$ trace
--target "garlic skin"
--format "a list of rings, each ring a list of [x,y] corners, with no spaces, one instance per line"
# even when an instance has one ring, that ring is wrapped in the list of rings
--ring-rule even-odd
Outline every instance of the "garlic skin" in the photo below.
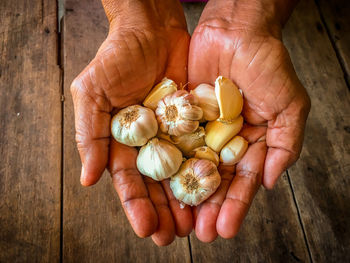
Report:
[[[190,92],[192,94],[197,98],[198,102],[198,106],[200,106],[203,111],[203,117],[205,121],[212,121],[218,119],[220,115],[220,112],[218,102],[215,94],[214,87],[208,84],[199,84],[195,89]]]
[[[173,93],[177,90],[177,84],[172,80],[165,77],[162,81],[155,86],[147,96],[144,101],[143,104],[144,106],[153,110],[156,110],[159,101],[166,96]]]
[[[170,187],[175,197],[180,201],[184,203],[195,207],[210,197],[216,190],[220,186],[221,178],[217,169],[214,163],[208,160],[204,160],[192,158],[183,163],[180,168],[180,169],[175,175],[171,177]]]
[[[177,136],[194,132],[199,126],[199,120],[203,117],[203,112],[201,108],[197,106],[197,101],[195,97],[191,94],[184,90],[179,90],[174,93],[167,96],[158,102],[158,106],[155,112],[162,132]]]
[[[219,158],[218,154],[207,146],[202,146],[197,148],[196,148],[190,153],[192,154],[194,158],[200,159],[204,159],[212,161],[217,167],[219,164]]]
[[[205,144],[205,131],[203,127],[198,127],[198,128],[195,132],[188,134],[187,134],[180,136],[170,136],[170,138],[173,144],[182,151],[183,154],[187,157],[192,157],[191,153],[195,148],[206,145]]]
[[[147,143],[148,140],[156,135],[158,128],[158,124],[154,112],[150,109],[143,107],[139,105],[134,105],[125,108],[121,110],[112,118],[111,123],[111,132],[115,140],[123,144],[130,146],[142,146]]]
[[[243,137],[239,136],[235,136],[232,140],[227,143],[222,149],[220,153],[220,163],[221,161],[223,165],[233,165],[237,163],[242,159],[248,148],[248,141],[246,141]]]
[[[165,140],[154,138],[145,145],[140,149],[136,162],[138,170],[144,175],[150,177],[156,181],[160,181],[166,179],[170,177],[178,171],[180,166],[182,162],[182,152],[173,145]]]

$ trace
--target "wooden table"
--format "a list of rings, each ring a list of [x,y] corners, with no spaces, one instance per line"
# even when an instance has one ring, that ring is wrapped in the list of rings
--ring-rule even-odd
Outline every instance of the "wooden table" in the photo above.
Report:
[[[133,232],[124,214],[117,196],[112,186],[110,177],[105,175],[97,185],[84,189],[79,182],[81,166],[74,139],[73,105],[69,89],[72,80],[92,58],[106,35],[107,22],[99,0],[66,0],[58,6],[55,0],[21,1],[0,0],[0,104],[1,108],[0,123],[0,262],[241,262],[350,262],[350,98],[349,94],[350,58],[350,1],[304,0],[299,4],[284,30],[284,39],[298,74],[310,95],[313,107],[307,124],[304,148],[300,160],[284,174],[273,191],[260,190],[238,236],[231,240],[218,239],[210,244],[201,243],[193,233],[187,238],[179,238],[169,247],[157,248],[150,239],[139,239]],[[184,5],[191,33],[204,5],[191,3]],[[64,14],[59,29],[58,24],[59,14]]]

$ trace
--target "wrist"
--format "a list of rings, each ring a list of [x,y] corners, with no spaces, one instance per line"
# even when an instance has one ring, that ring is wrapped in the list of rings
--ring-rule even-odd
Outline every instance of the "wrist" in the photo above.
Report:
[[[103,6],[111,27],[121,28],[120,27],[126,28],[135,27],[141,29],[149,27],[155,28],[158,27],[175,27],[187,29],[186,22],[182,7],[178,0],[161,0],[163,1],[155,0],[102,0]]]
[[[247,32],[252,32],[260,34],[267,34],[281,39],[281,31],[298,0],[210,0],[204,10],[200,20],[200,25],[205,25],[233,30],[241,30]]]

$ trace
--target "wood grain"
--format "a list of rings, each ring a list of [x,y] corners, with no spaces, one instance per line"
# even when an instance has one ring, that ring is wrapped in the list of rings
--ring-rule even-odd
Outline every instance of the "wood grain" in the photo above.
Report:
[[[330,1],[322,0],[318,0],[317,3],[320,9],[323,20],[325,23],[335,48],[337,52],[338,58],[343,68],[346,78],[349,89],[350,81],[350,15],[349,17],[350,9],[350,1],[346,0],[334,0]]]
[[[291,190],[289,184],[287,176],[284,174],[272,192],[261,188],[255,199],[239,233],[234,239],[228,240],[220,238],[209,244],[202,243],[196,239],[195,234],[191,234],[191,245],[193,256],[193,262],[294,262],[298,261],[305,262],[309,262],[309,255],[304,240]]]
[[[299,221],[291,189],[286,175],[284,175],[276,187],[273,191],[260,190],[255,199],[247,217],[238,236],[231,240],[226,240],[219,238],[211,244],[205,244],[196,239],[194,232],[191,236],[191,245],[193,257],[193,262],[293,262],[297,261],[308,262],[309,258],[303,235]],[[186,15],[189,30],[192,34],[205,4],[187,3],[183,4]]]
[[[23,0],[17,1],[0,1],[0,84],[1,90],[0,103],[1,107],[0,118],[0,196],[0,262],[58,262],[60,250],[60,183],[61,127],[60,73],[57,63],[57,32],[56,1],[49,0],[28,2]]]
[[[79,180],[81,166],[74,138],[74,126],[73,105],[69,89],[71,83],[74,78],[89,62],[94,56],[99,46],[107,35],[107,22],[100,2],[95,0],[65,0],[65,13],[63,30],[64,38],[63,46],[64,52],[64,90],[66,98],[64,108],[64,186],[63,239],[64,243],[63,252],[63,262],[74,262],[78,260],[82,262],[190,262],[188,238],[178,239],[171,245],[163,248],[157,247],[150,238],[141,239],[136,236],[128,222],[116,193],[113,189],[110,176],[106,173],[97,185],[87,188],[81,186]]]
[[[309,0],[300,3],[290,20],[284,33],[284,38],[291,55],[293,62],[298,74],[308,91],[312,101],[312,108],[307,125],[304,147],[301,157],[297,164],[289,170],[292,184],[312,256],[313,262],[350,262],[350,194],[349,190],[350,180],[350,96],[340,66],[325,29],[322,25],[320,17],[314,2]]]

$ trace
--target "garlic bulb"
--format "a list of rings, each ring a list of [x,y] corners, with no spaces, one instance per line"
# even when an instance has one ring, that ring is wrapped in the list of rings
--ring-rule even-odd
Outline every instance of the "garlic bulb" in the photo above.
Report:
[[[203,160],[192,158],[182,164],[179,171],[175,175],[171,177],[170,186],[175,197],[180,201],[186,204],[193,206],[199,205],[200,203],[204,201],[212,195],[220,185],[221,179],[217,168],[214,163],[208,160]]]
[[[207,146],[202,146],[197,148],[196,148],[190,153],[192,154],[194,158],[200,159],[204,159],[212,161],[217,167],[219,164],[219,158],[218,154]]]
[[[171,140],[176,147],[179,148],[186,157],[191,157],[191,154],[192,150],[198,147],[205,145],[205,131],[203,127],[198,127],[198,129],[193,133],[187,134],[180,136],[170,136]]]
[[[219,117],[220,113],[217,99],[215,94],[214,87],[208,84],[199,84],[195,89],[190,92],[192,94],[196,97],[198,101],[198,105],[200,106],[203,111],[203,116],[205,121],[211,121],[215,120]]]
[[[158,126],[154,113],[151,109],[146,108],[139,105],[135,105],[127,107],[121,110],[112,118],[111,123],[111,132],[116,141],[125,144],[129,146],[141,146],[147,143],[148,140],[153,137],[157,134]]]
[[[174,81],[167,78],[164,78],[160,83],[155,86],[147,96],[144,101],[143,104],[144,106],[153,110],[155,110],[157,107],[159,101],[166,96],[173,93],[177,90],[177,85]]]
[[[227,143],[222,149],[220,153],[220,161],[225,165],[233,165],[239,162],[243,157],[248,148],[248,143],[243,137],[239,136],[235,136],[232,140]]]
[[[143,174],[152,178],[157,181],[159,181],[170,177],[177,172],[182,162],[182,153],[175,146],[165,140],[154,138],[145,145],[140,149],[137,159],[137,167],[139,171]]]
[[[197,105],[197,101],[195,97],[184,90],[179,90],[174,93],[169,95],[165,97],[159,101],[158,106],[156,110],[157,119],[160,125],[160,128],[162,132],[178,136],[194,132],[199,126],[199,121],[203,115],[202,109]]]

